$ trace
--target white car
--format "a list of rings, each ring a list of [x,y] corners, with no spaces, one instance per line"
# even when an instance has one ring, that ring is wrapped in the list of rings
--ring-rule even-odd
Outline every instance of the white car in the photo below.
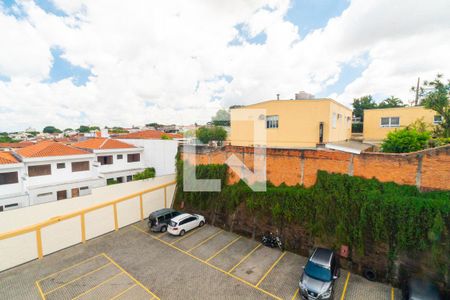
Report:
[[[182,214],[177,216],[171,219],[167,230],[170,234],[175,235],[183,236],[186,232],[193,229],[197,227],[202,227],[205,223],[205,219],[203,216],[196,214],[192,214],[184,213]]]

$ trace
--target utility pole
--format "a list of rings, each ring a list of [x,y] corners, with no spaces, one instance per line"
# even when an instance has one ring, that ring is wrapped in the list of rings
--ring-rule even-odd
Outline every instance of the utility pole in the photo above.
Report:
[[[419,94],[420,78],[421,77],[418,77],[416,89],[415,105],[416,107],[418,104]]]

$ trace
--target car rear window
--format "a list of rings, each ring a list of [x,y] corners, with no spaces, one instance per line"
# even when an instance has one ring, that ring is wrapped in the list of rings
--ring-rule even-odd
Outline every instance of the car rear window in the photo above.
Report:
[[[177,226],[177,223],[173,221],[170,221],[170,226],[175,227]]]
[[[328,269],[318,264],[312,263],[314,262],[309,261],[306,265],[305,269],[305,273],[310,277],[314,278],[321,281],[327,281],[325,282],[331,281],[332,277],[331,271]]]

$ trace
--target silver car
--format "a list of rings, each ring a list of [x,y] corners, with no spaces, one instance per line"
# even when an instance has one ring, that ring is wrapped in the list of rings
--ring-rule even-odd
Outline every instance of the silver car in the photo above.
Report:
[[[334,299],[334,283],[339,276],[340,273],[336,256],[332,250],[321,248],[316,248],[305,266],[299,282],[300,294],[302,298],[306,300],[327,299]]]

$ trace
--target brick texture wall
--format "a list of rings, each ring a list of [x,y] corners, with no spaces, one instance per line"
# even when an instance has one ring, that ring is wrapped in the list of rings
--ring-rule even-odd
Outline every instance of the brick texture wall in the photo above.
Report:
[[[268,148],[266,152],[266,159],[267,179],[276,185],[283,183],[290,185],[303,184],[308,187],[315,184],[318,169],[334,173],[346,174],[368,178],[374,177],[383,182],[391,181],[400,184],[415,185],[422,190],[450,190],[450,145],[441,147],[407,154],[363,153],[359,155],[329,150],[301,150]],[[188,151],[183,153],[183,157],[192,163],[195,157],[195,164],[223,164],[232,155],[236,155],[249,169],[253,171],[254,148],[246,147],[227,146],[222,148],[212,150],[208,148],[198,149],[196,154]],[[239,176],[230,171],[230,184],[239,180]],[[256,153],[259,158],[263,158],[260,154]]]

